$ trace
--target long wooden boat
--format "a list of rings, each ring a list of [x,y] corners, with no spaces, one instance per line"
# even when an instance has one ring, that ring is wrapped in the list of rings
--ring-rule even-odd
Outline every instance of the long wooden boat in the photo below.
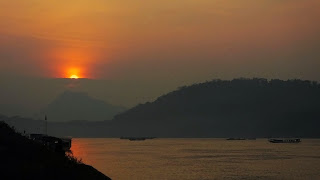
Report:
[[[301,140],[297,138],[295,139],[291,139],[293,138],[287,139],[288,138],[284,139],[276,139],[272,138],[274,139],[269,139],[267,140],[271,143],[300,143],[301,141]]]

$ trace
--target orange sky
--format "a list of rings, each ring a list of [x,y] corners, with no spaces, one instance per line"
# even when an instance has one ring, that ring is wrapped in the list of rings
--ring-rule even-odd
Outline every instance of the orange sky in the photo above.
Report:
[[[19,74],[42,77],[70,77],[73,73],[84,78],[130,79],[134,80],[143,79],[153,79],[162,80],[169,79],[199,81],[214,78],[227,78],[235,76],[258,76],[292,78],[304,78],[315,79],[320,76],[316,69],[320,68],[319,57],[320,25],[319,21],[320,13],[320,0],[314,0],[219,0],[163,0],[159,1],[131,0],[70,0],[66,1],[58,0],[54,1],[32,0],[0,0],[0,68],[6,71],[15,72]]]
[[[320,81],[320,9],[320,0],[314,0],[157,0],[54,0],[50,1],[40,0],[0,0],[0,106],[8,108],[10,104],[35,109],[44,107],[65,90],[74,90],[87,92],[94,97],[118,105],[129,107],[152,100],[181,86],[218,78],[227,79],[242,77],[258,77],[288,79],[300,78]],[[82,78],[89,78],[95,80],[69,80],[52,78],[68,78],[74,74]],[[14,106],[10,110],[12,115],[17,115],[20,109]]]

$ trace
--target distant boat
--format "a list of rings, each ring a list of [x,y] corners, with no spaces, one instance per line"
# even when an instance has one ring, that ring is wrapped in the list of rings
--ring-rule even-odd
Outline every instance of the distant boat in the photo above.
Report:
[[[225,139],[228,140],[247,140],[244,138],[227,138],[229,139]]]
[[[138,138],[129,138],[130,141],[143,141],[147,139],[145,138],[142,137]]]
[[[153,139],[156,137],[122,137],[124,136],[120,137],[120,139],[127,139],[131,141],[139,141],[140,139],[140,141],[148,139]]]
[[[269,139],[268,141],[271,143],[300,143],[301,141],[301,140],[297,138],[298,139]]]

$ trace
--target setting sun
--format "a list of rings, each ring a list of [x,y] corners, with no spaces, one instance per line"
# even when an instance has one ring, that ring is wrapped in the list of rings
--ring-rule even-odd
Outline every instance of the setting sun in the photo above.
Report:
[[[74,79],[78,79],[83,78],[88,76],[83,73],[84,71],[84,69],[79,67],[73,67],[71,68],[66,68],[64,77],[67,78]]]
[[[80,78],[76,75],[72,75],[71,74],[70,79],[77,79]]]

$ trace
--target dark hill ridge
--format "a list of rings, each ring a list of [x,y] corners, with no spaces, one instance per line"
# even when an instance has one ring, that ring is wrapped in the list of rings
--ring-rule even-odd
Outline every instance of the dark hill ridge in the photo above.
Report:
[[[41,180],[45,179],[47,180],[62,179],[60,180],[85,179],[106,180],[110,179],[92,167],[81,163],[72,157],[59,153],[51,152],[43,146],[32,141],[17,133],[4,122],[0,121],[0,157],[1,161],[0,166],[1,172],[0,179],[24,179]]]
[[[320,85],[316,82],[297,80],[290,80],[286,81],[278,80],[273,80],[269,81],[265,79],[256,78],[252,79],[235,79],[231,81],[215,80],[208,82],[182,87],[175,91],[162,96],[153,102],[139,105],[115,117],[112,125],[122,136],[146,136],[169,137],[255,137],[280,136],[320,137],[320,132],[315,128],[320,126]]]
[[[49,116],[51,121],[58,121],[63,122],[67,121],[78,120],[97,121],[110,120],[117,114],[124,111],[126,109],[118,106],[114,106],[105,102],[91,97],[86,93],[80,92],[66,91],[59,96],[42,111]]]
[[[320,132],[318,128],[320,124],[320,85],[316,82],[297,80],[287,80],[289,81],[258,79],[254,79],[235,79],[231,81],[215,80],[208,82],[182,87],[175,91],[169,93],[160,97],[155,101],[139,105],[122,113],[117,115],[110,121],[101,121],[93,122],[83,121],[59,122],[51,122],[51,117],[49,116],[48,132],[53,135],[60,136],[87,137],[119,137],[123,136],[130,137],[245,137],[303,137],[320,137]],[[4,115],[3,119],[21,131],[26,130],[29,132],[33,132],[43,126],[44,121],[39,121],[17,117],[5,117]]]

